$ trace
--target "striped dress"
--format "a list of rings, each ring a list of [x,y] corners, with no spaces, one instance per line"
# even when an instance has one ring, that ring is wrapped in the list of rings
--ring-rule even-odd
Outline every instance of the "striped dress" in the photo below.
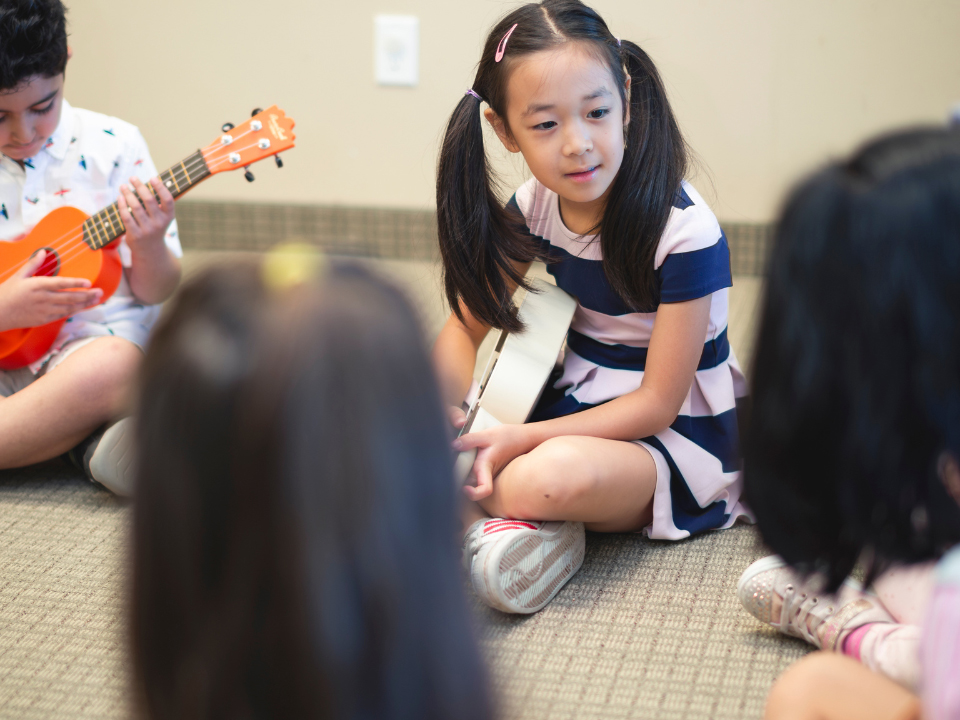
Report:
[[[663,432],[634,441],[644,446],[654,458],[658,475],[654,499],[652,524],[644,530],[651,538],[676,540],[710,529],[730,527],[739,517],[751,518],[740,499],[742,488],[736,401],[747,394],[745,381],[727,337],[728,289],[732,284],[727,240],[716,219],[695,189],[685,181],[676,199],[656,253],[655,268],[660,290],[659,302],[679,302],[712,295],[710,316],[701,358],[691,388],[674,423]],[[609,285],[602,268],[599,236],[579,236],[565,227],[560,216],[558,196],[533,179],[521,186],[507,205],[522,214],[532,238],[553,261],[546,268],[560,287],[580,301],[570,328],[560,376],[548,386],[533,413],[531,421],[552,419],[596,406],[637,389],[641,385],[650,338],[656,318],[657,302],[646,312],[632,312]]]

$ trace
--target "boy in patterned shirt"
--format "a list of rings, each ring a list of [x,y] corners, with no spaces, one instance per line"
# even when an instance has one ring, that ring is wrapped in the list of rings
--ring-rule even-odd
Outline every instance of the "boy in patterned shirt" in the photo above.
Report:
[[[115,421],[127,412],[131,388],[151,326],[159,315],[159,305],[175,291],[181,276],[173,197],[158,179],[143,138],[135,127],[115,118],[71,107],[63,98],[65,66],[69,58],[64,7],[59,0],[0,0],[0,241],[15,241],[52,210],[69,204],[91,215],[117,200],[127,232],[119,247],[124,273],[117,292],[103,304],[102,292],[85,279],[32,276],[43,260],[41,253],[11,276],[0,267],[0,313],[0,331],[41,325],[69,316],[48,354],[29,367],[0,372],[0,469],[34,464],[69,451],[91,478],[119,494],[129,494],[128,420]],[[150,192],[144,182],[152,183],[160,201]]]

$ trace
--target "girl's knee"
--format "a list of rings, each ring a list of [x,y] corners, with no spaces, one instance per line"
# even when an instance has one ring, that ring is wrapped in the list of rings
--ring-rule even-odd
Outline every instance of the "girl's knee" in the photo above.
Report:
[[[507,513],[513,517],[535,520],[563,519],[595,485],[589,466],[576,444],[568,438],[561,437],[547,440],[532,451],[514,461],[515,466],[511,470],[516,480],[516,491],[509,494]]]
[[[768,720],[812,718],[816,716],[816,701],[818,692],[823,686],[822,680],[834,672],[836,661],[843,658],[834,654],[825,652],[814,652],[794,663],[776,680],[768,696],[764,718]]]

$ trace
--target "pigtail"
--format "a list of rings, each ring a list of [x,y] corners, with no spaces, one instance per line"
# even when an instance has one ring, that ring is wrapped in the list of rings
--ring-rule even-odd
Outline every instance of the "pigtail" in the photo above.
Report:
[[[681,187],[687,164],[686,146],[669,104],[662,81],[651,58],[637,44],[624,40],[619,45],[621,59],[631,79],[629,98],[630,119],[625,131],[625,147],[622,165],[610,192],[601,225],[601,246],[606,277],[615,291],[634,310],[650,311],[659,303],[659,290],[654,270],[656,252],[674,201]]]
[[[443,267],[443,283],[447,300],[459,320],[464,320],[461,302],[478,321],[495,328],[516,331],[523,329],[512,301],[512,284],[528,288],[527,284],[514,267],[514,262],[527,263],[535,259],[537,252],[523,232],[523,221],[504,208],[495,190],[496,184],[485,154],[478,98],[467,93],[459,102],[447,126],[440,155],[437,178],[437,210],[439,243]]]

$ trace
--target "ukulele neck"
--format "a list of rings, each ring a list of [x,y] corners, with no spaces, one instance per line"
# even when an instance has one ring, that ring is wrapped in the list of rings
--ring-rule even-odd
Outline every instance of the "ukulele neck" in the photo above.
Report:
[[[175,199],[211,174],[203,155],[202,151],[198,150],[183,160],[159,174],[159,179]],[[125,233],[126,228],[120,216],[118,204],[115,202],[87,219],[83,224],[83,240],[92,250],[99,250]],[[146,184],[156,198],[157,193],[150,184]]]

